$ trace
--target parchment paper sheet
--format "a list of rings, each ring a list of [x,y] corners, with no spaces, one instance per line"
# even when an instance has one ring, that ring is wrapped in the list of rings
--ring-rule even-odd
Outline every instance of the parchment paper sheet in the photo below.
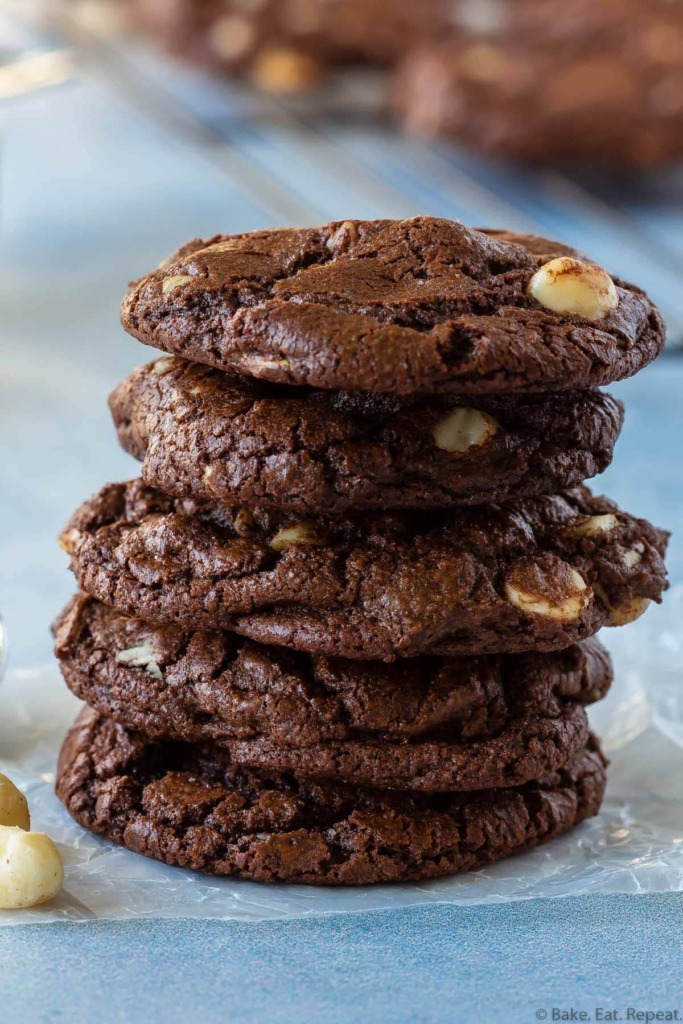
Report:
[[[95,838],[73,823],[53,794],[55,760],[61,739],[78,710],[78,702],[68,693],[55,664],[33,669],[11,668],[0,687],[0,769],[24,789],[30,802],[34,830],[46,830],[60,846],[67,870],[63,895],[47,906],[21,912],[0,911],[0,925],[106,918],[179,917],[259,920],[443,902],[464,905],[586,893],[675,891],[683,888],[683,714],[683,586],[669,594],[663,607],[655,609],[629,628],[604,631],[602,637],[613,653],[618,679],[608,699],[591,711],[592,722],[611,758],[610,783],[602,814],[556,842],[472,874],[427,883],[345,889],[260,884],[230,879],[214,880],[150,861]]]

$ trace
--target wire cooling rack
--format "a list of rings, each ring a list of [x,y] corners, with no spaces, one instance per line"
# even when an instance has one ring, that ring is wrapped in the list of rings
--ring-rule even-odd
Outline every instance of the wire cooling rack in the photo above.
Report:
[[[19,6],[25,19],[27,3],[33,14],[32,26],[46,46],[62,45],[82,55],[87,73],[99,75],[138,111],[197,147],[235,186],[269,212],[276,224],[311,224],[338,217],[400,217],[425,213],[459,219],[471,225],[502,226],[559,239],[575,246],[622,277],[637,282],[652,295],[667,319],[671,350],[683,347],[683,169],[645,178],[604,177],[587,171],[579,178],[552,171],[519,169],[483,160],[448,143],[428,143],[403,135],[384,114],[381,84],[371,75],[342,75],[310,100],[287,101],[255,94],[244,87],[184,67],[157,54],[137,40],[111,31],[111,18],[92,15],[114,10],[113,0],[51,0],[43,3],[27,1]]]

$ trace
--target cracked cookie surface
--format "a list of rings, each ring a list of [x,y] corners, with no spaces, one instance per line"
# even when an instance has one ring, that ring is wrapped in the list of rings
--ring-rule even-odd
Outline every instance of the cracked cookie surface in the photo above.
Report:
[[[321,509],[333,513],[355,508],[418,508],[481,503],[564,489],[603,471],[609,464],[623,418],[622,404],[598,391],[522,396],[481,396],[473,406],[471,399],[446,397],[417,398],[375,394],[299,390],[228,374],[170,356],[136,370],[114,390],[109,402],[122,447],[141,462],[144,481],[172,495],[248,505],[271,505],[305,513]]]
[[[142,620],[127,617],[82,594],[71,601],[55,625],[55,648],[65,680],[75,695],[102,714],[151,739],[211,742],[227,748],[235,763],[295,773],[296,777],[326,778],[382,788],[438,791],[483,789],[525,784],[571,762],[586,742],[586,721],[583,707],[604,697],[613,678],[608,654],[595,639],[554,654],[448,658],[415,658],[391,664],[323,658],[259,645],[224,631],[184,632],[176,626],[154,628]]]
[[[141,342],[201,363],[277,382],[336,390],[473,395],[570,390],[602,385],[631,375],[655,359],[664,345],[664,327],[660,315],[644,293],[632,285],[615,280],[616,305],[598,320],[547,308],[529,293],[530,282],[542,265],[574,251],[556,242],[499,231],[479,232],[452,221],[423,217],[402,221],[344,221],[313,229],[279,229],[189,242],[153,273],[133,285],[122,306],[122,326]]]
[[[331,656],[386,660],[423,654],[459,654],[557,650],[594,634],[602,625],[632,622],[651,600],[659,601],[667,583],[663,557],[668,536],[583,488],[506,505],[430,512],[360,513],[354,516],[300,520],[288,513],[257,509],[233,509],[189,499],[173,499],[136,481],[106,487],[76,511],[62,534],[62,544],[72,555],[72,566],[82,590],[121,611],[157,623],[177,623],[189,628],[227,628],[258,641]]]
[[[147,741],[87,709],[81,714],[62,747],[57,774],[57,793],[74,819],[90,830],[147,857],[216,875],[233,875],[265,882],[283,881],[316,884],[358,884],[434,878],[482,866],[556,837],[598,812],[605,790],[605,762],[593,737],[571,765],[522,787],[463,794],[429,794],[386,792],[332,783],[296,782],[291,776],[232,767],[228,754],[213,747]]]

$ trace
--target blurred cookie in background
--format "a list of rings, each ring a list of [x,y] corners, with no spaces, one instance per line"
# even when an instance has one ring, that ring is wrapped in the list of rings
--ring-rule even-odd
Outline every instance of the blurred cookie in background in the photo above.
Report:
[[[392,96],[396,111],[410,129],[432,136],[447,135],[485,153],[539,165],[596,165],[628,169],[654,168],[674,162],[683,156],[683,3],[676,0],[538,0],[508,0],[499,19],[482,28],[418,46],[401,62]]]
[[[333,67],[352,64],[389,65],[400,59],[410,45],[434,41],[451,28],[452,4],[446,0],[320,0],[130,0],[137,23],[159,46],[180,57],[219,71],[244,76],[268,92],[295,93],[314,87]]]

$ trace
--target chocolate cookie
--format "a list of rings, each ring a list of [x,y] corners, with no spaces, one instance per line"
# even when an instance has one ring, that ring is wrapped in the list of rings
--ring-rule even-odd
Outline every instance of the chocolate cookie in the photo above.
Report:
[[[141,341],[195,361],[277,382],[326,388],[401,393],[456,393],[467,395],[569,390],[608,383],[635,373],[658,355],[665,341],[661,316],[642,291],[577,258],[564,246],[534,237],[470,230],[456,222],[426,217],[403,221],[345,221],[314,229],[278,229],[188,243],[156,271],[133,286],[122,307],[124,329]]]
[[[236,509],[167,496],[135,481],[108,486],[77,510],[63,533],[62,544],[72,555],[72,567],[83,590],[119,610],[157,623],[178,623],[187,628],[228,628],[259,641],[334,656],[387,660],[427,653],[460,654],[562,649],[595,633],[602,625],[627,623],[643,611],[650,599],[659,600],[666,585],[662,557],[668,536],[581,487],[563,494],[496,506],[421,513],[365,513],[333,519],[297,520],[288,512]]]
[[[598,812],[605,790],[605,762],[593,738],[570,766],[522,787],[463,794],[430,794],[383,792],[330,783],[298,782],[286,775],[256,773],[232,766],[227,753],[214,747],[149,742],[87,709],[79,718],[62,747],[57,774],[57,793],[71,815],[86,828],[134,851],[170,864],[218,875],[235,875],[263,882],[282,881],[315,884],[361,884],[433,878],[482,866],[551,839]]]
[[[341,512],[356,508],[442,507],[457,504],[475,504],[563,489],[606,469],[624,417],[621,403],[598,391],[522,396],[484,396],[473,407],[466,399],[445,397],[425,399],[365,393],[303,392],[218,371],[169,357],[137,369],[111,396],[110,405],[122,446],[141,461],[144,481],[174,495],[249,505],[281,506],[302,513],[319,510]]]
[[[319,777],[384,788],[435,791],[484,789],[522,784],[545,775],[571,761],[586,743],[586,718],[581,706],[603,698],[613,678],[608,654],[595,640],[556,653],[462,658],[417,658],[391,664],[335,660],[264,647],[223,631],[185,632],[174,626],[153,628],[141,619],[128,618],[84,595],[72,600],[55,625],[56,653],[70,690],[99,712],[152,739],[215,743],[228,749],[235,763],[293,772],[298,777]]]
[[[286,93],[301,91],[314,86],[328,70],[340,65],[363,63],[382,65],[394,62],[417,40],[436,39],[453,25],[449,0],[420,0],[419,4],[406,0],[249,0],[157,0],[129,0],[140,27],[167,51],[200,65],[247,77],[257,85],[271,92]]]
[[[683,158],[683,4],[669,0],[577,0],[517,0],[503,6],[507,14],[494,32],[483,37],[461,35],[416,49],[405,60],[398,73],[394,92],[396,110],[410,128],[433,135],[447,135],[487,153],[539,164],[581,163],[609,165],[618,169],[652,167]]]

